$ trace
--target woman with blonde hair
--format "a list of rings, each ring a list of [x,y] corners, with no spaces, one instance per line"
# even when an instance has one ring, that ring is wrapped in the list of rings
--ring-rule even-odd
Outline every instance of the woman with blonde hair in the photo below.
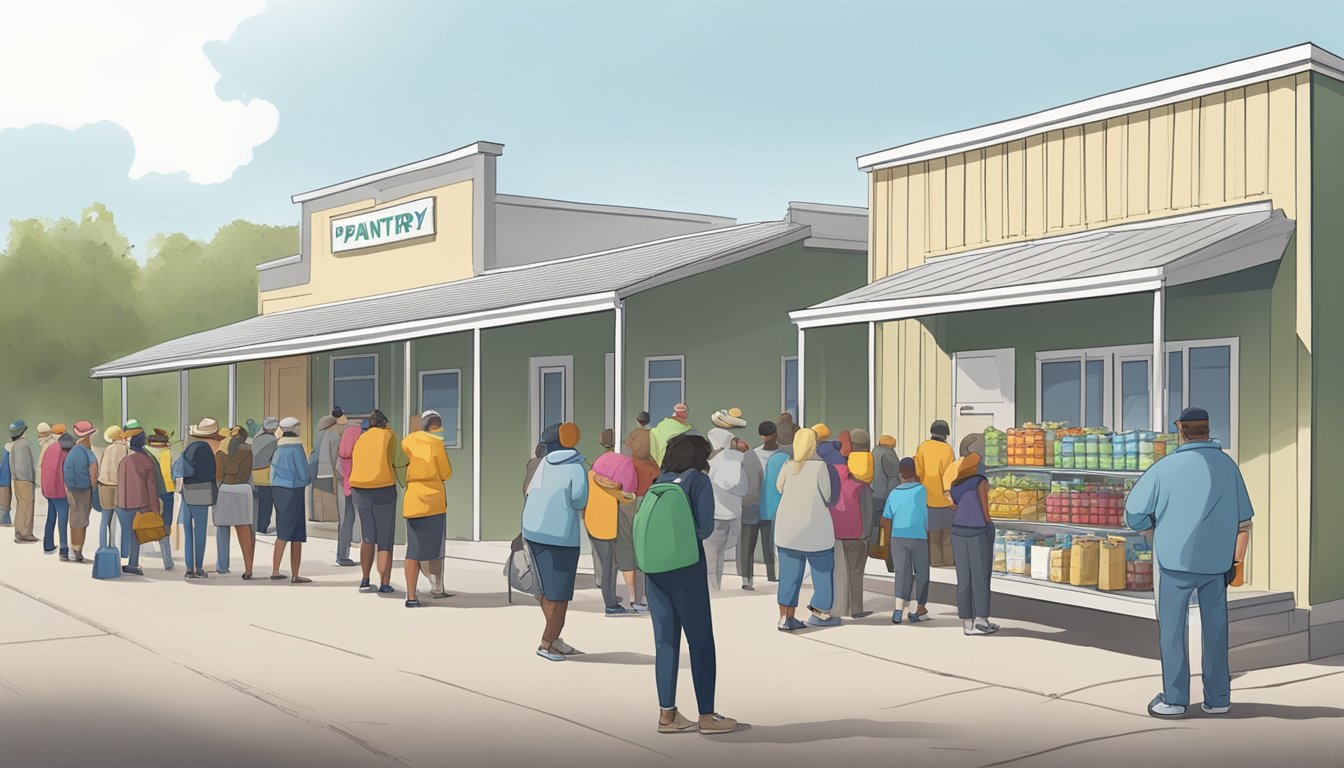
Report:
[[[229,572],[230,554],[230,529],[236,532],[244,560],[243,580],[252,580],[255,548],[255,534],[253,528],[256,513],[251,482],[253,454],[247,442],[247,430],[241,426],[234,426],[215,454],[218,497],[213,510],[213,521],[216,527],[217,545],[217,573]]]
[[[775,518],[775,536],[779,554],[779,631],[793,631],[805,627],[795,616],[806,565],[811,565],[814,591],[808,624],[820,627],[838,626],[841,621],[830,613],[834,599],[833,576],[835,564],[834,545],[834,529],[828,506],[832,499],[836,485],[826,464],[816,458],[818,438],[814,429],[802,428],[795,433],[792,446],[793,456],[780,471],[777,483],[780,499]]]

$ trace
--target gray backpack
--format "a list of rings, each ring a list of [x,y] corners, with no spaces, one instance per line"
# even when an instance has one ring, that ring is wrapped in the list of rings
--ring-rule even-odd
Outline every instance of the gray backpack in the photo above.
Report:
[[[511,544],[510,553],[505,563],[503,572],[507,579],[508,601],[512,604],[512,594],[515,590],[535,597],[541,595],[541,590],[527,545],[520,534]]]

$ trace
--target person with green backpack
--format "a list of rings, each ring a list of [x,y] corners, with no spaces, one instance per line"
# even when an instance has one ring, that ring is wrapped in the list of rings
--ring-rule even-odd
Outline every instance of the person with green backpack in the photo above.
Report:
[[[711,445],[703,436],[682,434],[668,440],[658,481],[646,493],[632,525],[636,562],[647,578],[647,598],[655,642],[655,674],[660,706],[658,733],[676,733],[697,729],[704,735],[731,733],[738,722],[715,712],[716,658],[704,541],[714,532],[715,495],[708,476]],[[698,723],[682,716],[675,706],[682,634],[688,642],[692,676],[700,715]]]

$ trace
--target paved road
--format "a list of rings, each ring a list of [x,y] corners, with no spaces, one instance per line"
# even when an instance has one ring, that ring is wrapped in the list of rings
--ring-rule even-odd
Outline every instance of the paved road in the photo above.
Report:
[[[869,594],[876,616],[838,628],[789,634],[775,632],[773,594],[741,592],[732,577],[714,605],[720,669],[718,708],[748,725],[722,738],[656,734],[651,639],[646,617],[603,617],[595,590],[583,590],[571,611],[565,638],[588,654],[556,665],[532,655],[542,622],[535,604],[506,604],[497,545],[454,545],[449,567],[455,597],[413,612],[402,607],[402,597],[357,594],[357,571],[330,566],[331,542],[309,542],[311,585],[241,580],[237,573],[190,583],[147,558],[147,577],[94,582],[87,566],[68,564],[0,536],[0,766],[35,768],[50,766],[383,766],[784,766],[833,762],[958,767],[1139,765],[1159,758],[1170,764],[1338,766],[1344,702],[1344,658],[1246,673],[1235,681],[1233,716],[1159,723],[1142,714],[1158,685],[1150,623],[1008,599],[996,603],[1005,631],[991,638],[964,638],[950,606],[939,604],[927,626],[890,626],[891,598]],[[688,673],[679,686],[683,709],[696,708]]]

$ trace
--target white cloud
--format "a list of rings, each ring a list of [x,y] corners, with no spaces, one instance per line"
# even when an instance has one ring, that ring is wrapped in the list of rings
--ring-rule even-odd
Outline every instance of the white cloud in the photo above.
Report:
[[[0,91],[0,130],[47,123],[71,130],[104,120],[122,126],[134,141],[135,157],[128,175],[135,180],[149,173],[186,172],[194,183],[209,184],[225,181],[241,166],[251,162],[253,149],[272,137],[278,125],[278,110],[266,100],[224,101],[214,91],[220,76],[202,50],[205,42],[230,39],[240,22],[265,11],[266,0],[137,0],[128,3],[103,0],[43,0],[39,2],[7,2],[0,16],[0,76],[5,84]]]

